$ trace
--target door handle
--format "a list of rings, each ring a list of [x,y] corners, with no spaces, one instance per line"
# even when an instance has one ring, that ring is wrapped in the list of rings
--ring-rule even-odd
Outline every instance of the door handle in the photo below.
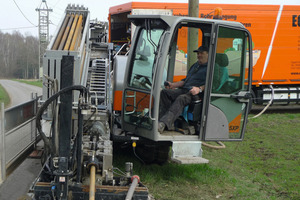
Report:
[[[236,99],[240,102],[244,102],[245,103],[249,101],[250,98],[251,100],[251,93],[247,91],[242,91],[240,92],[236,93],[238,94],[231,94],[230,97]]]

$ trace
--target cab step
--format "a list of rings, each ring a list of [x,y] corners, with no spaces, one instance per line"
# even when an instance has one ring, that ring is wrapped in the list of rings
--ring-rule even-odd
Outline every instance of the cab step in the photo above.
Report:
[[[209,160],[202,158],[202,142],[200,141],[173,141],[172,148],[172,152],[171,161],[181,164],[205,164],[209,163]]]

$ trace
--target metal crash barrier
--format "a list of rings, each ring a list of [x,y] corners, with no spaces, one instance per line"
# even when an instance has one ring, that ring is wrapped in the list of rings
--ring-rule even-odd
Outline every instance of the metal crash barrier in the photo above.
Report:
[[[4,109],[4,103],[1,104],[0,113],[0,159],[0,185],[6,178],[7,172],[9,168],[13,166],[14,162],[16,162],[20,156],[30,148],[34,146],[38,140],[38,137],[35,124],[36,124],[35,119],[39,97],[35,96],[36,97],[32,100],[24,103],[10,108],[8,109]]]

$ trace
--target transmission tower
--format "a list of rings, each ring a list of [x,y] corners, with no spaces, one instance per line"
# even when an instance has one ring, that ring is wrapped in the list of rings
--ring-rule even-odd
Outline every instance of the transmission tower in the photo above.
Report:
[[[40,78],[41,78],[43,74],[42,69],[43,56],[49,42],[49,12],[52,12],[53,10],[49,8],[48,7],[46,1],[47,0],[42,0],[42,1],[39,8],[36,8],[36,10],[39,14],[39,56],[39,74]]]

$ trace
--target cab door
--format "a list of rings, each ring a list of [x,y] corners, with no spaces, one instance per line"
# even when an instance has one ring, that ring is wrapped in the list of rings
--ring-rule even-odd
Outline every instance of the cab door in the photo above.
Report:
[[[211,52],[211,62],[214,66],[208,69],[208,77],[206,84],[206,90],[207,92],[204,104],[203,120],[202,122],[203,128],[201,131],[201,139],[207,141],[235,141],[242,140],[244,136],[250,104],[250,93],[252,74],[252,48],[251,35],[247,30],[228,27],[218,26],[215,33],[216,37],[214,41],[215,47]]]

